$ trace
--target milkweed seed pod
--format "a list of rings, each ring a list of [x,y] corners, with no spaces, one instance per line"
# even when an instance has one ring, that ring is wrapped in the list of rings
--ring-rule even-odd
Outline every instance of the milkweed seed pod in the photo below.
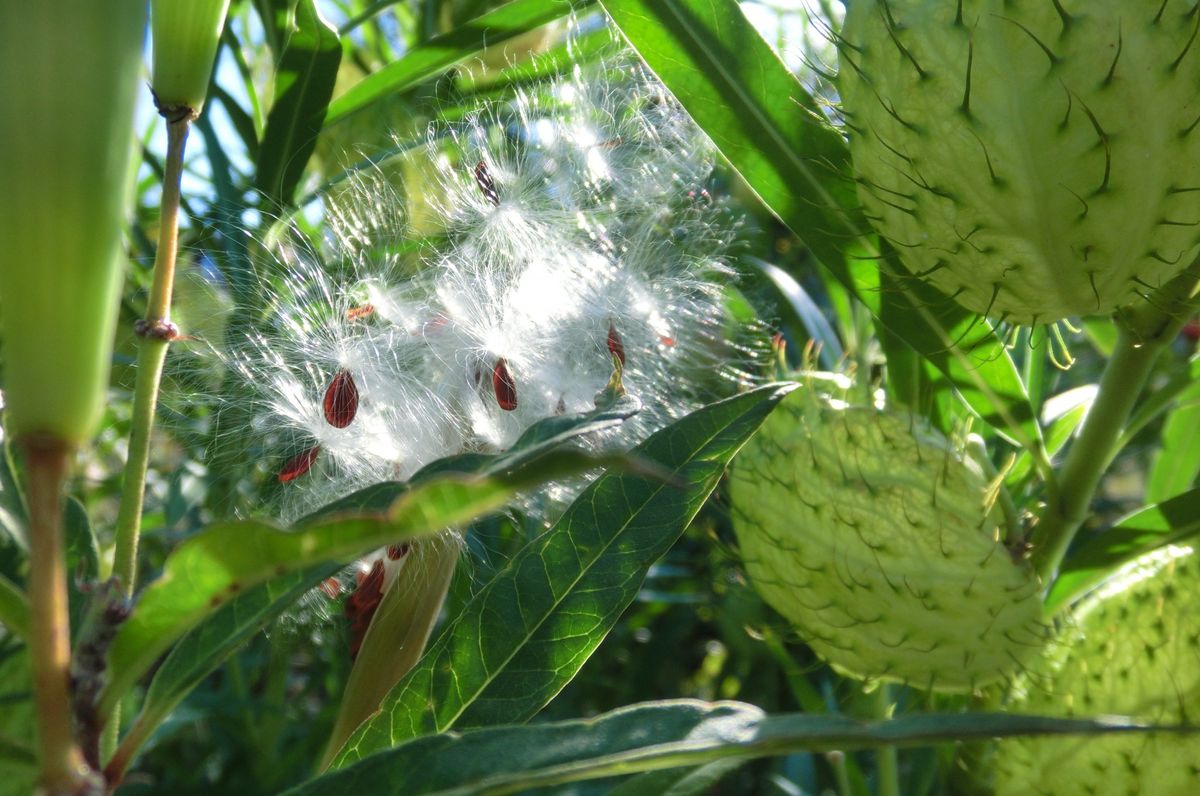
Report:
[[[1000,540],[1000,525],[989,503],[988,481],[975,461],[964,456],[961,447],[909,415],[845,402],[849,380],[829,374],[809,374],[809,385],[786,398],[736,459],[731,483],[735,530],[749,577],[763,598],[793,624],[807,644],[840,673],[863,679],[900,681],[939,691],[969,691],[1010,676],[1044,641],[1038,582],[1030,566],[1015,562]]]
[[[1072,610],[1068,626],[1019,680],[1012,711],[1042,715],[1124,715],[1159,725],[1195,721],[1200,714],[1200,573],[1200,557],[1188,546],[1172,546],[1135,560]],[[995,756],[997,794],[1051,794],[1065,796],[1088,794],[1186,796],[1200,792],[1200,756],[1195,735],[1142,734],[1095,737],[1023,738],[1000,743]]]
[[[908,270],[946,292],[971,311],[1027,326],[1074,316],[1107,313],[1148,293],[1189,265],[1196,252],[1200,226],[1200,46],[1195,46],[1198,17],[1193,3],[1170,0],[960,0],[863,0],[851,4],[842,33],[839,85],[861,200],[879,233],[893,244]]]
[[[0,320],[3,342],[6,426],[14,436],[45,434],[76,447],[88,440],[101,417],[111,366],[111,352],[123,272],[122,231],[128,206],[131,156],[134,150],[133,121],[145,23],[143,0],[55,0],[51,2],[0,4],[0,171]]]
[[[204,103],[219,41],[230,0],[151,0],[151,16],[153,55],[153,72],[152,87],[160,108],[184,109],[192,114],[198,114]]]

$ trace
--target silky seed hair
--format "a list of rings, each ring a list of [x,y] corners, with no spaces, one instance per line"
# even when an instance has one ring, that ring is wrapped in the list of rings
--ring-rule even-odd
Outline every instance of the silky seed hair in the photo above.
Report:
[[[502,452],[532,423],[548,417],[591,410],[619,364],[624,387],[643,409],[617,430],[585,441],[596,448],[627,447],[695,407],[717,374],[729,392],[747,381],[754,352],[734,351],[725,342],[724,292],[735,276],[727,260],[741,221],[706,190],[715,159],[711,143],[644,66],[614,42],[599,63],[575,66],[545,87],[521,90],[510,101],[482,104],[456,121],[434,121],[418,147],[402,146],[415,172],[433,176],[424,184],[399,185],[385,163],[354,173],[299,223],[281,223],[265,243],[258,288],[270,301],[251,331],[219,354],[244,387],[237,399],[262,458],[253,464],[280,483],[279,518],[286,523],[369,484],[408,477],[433,460],[465,451]],[[551,514],[578,489],[573,485],[553,485],[527,506]]]

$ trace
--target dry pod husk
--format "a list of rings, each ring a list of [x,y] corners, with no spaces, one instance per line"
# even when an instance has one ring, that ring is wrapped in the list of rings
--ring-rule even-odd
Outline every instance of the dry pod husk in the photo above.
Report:
[[[1043,715],[1090,716],[1114,714],[1167,725],[1196,720],[1200,712],[1200,557],[1190,547],[1168,547],[1135,560],[1072,610],[1066,629],[1018,682],[1010,711]],[[1103,794],[1124,795],[1189,796],[1200,792],[1200,746],[1195,735],[1134,734],[1096,737],[1024,738],[1001,742],[994,758],[997,794],[1065,796]]]
[[[970,691],[1008,677],[1041,648],[1045,637],[1037,577],[1025,562],[1015,562],[1000,540],[1000,528],[989,502],[988,480],[974,461],[964,456],[960,447],[909,415],[843,402],[846,385],[833,376],[810,377],[808,386],[788,396],[739,455],[732,476],[734,526],[750,580],[766,601],[792,623],[806,643],[840,673],[862,679],[900,681],[928,689],[955,692]]]
[[[1194,46],[1197,18],[1194,3],[1171,0],[860,0],[850,5],[842,34],[839,84],[862,202],[880,234],[892,242],[905,266],[973,311],[1021,324],[1050,322],[1070,316],[1107,313],[1150,292],[1190,264],[1200,239],[1200,46]]]

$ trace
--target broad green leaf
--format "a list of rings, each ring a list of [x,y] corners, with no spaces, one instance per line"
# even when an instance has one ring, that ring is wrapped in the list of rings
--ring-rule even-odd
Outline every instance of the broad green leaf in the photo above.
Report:
[[[1146,488],[1145,500],[1149,503],[1156,503],[1184,491],[1192,486],[1200,472],[1200,382],[1195,382],[1179,395],[1177,405],[1166,417],[1161,434],[1161,444],[1153,459]]]
[[[474,19],[455,30],[415,46],[400,59],[361,80],[329,104],[325,124],[332,124],[384,97],[404,90],[443,73],[448,68],[479,54],[483,50],[525,33],[535,28],[565,16],[585,4],[568,0],[513,0]]]
[[[846,142],[826,121],[818,105],[746,19],[734,0],[601,0],[617,26],[771,211],[793,230],[817,257],[873,314],[943,372],[970,407],[997,430],[1025,447],[1038,449],[1042,441],[1034,413],[1013,362],[989,322],[964,310],[948,297],[917,279],[904,278],[893,253],[874,244],[868,225],[859,217]],[[881,267],[905,280],[903,294],[893,297],[897,312],[885,317],[880,286]]]
[[[123,753],[131,759],[155,729],[172,712],[182,699],[222,662],[269,622],[294,605],[299,598],[342,567],[340,563],[322,565],[268,581],[234,599],[182,638],[158,669],[148,689],[139,716],[120,745]]]
[[[655,462],[673,474],[682,487],[629,474],[608,473],[593,482],[576,500],[551,530],[526,545],[466,606],[438,638],[418,665],[388,694],[379,713],[359,728],[332,764],[341,766],[406,739],[452,727],[471,727],[526,720],[548,703],[575,675],[639,591],[648,569],[670,548],[709,495],[732,457],[793,385],[770,385],[700,409],[650,437],[635,449],[636,456]]]
[[[300,521],[297,532],[289,533],[260,522],[241,522],[210,528],[184,543],[169,558],[162,577],[143,592],[133,617],[120,629],[109,664],[117,674],[104,695],[106,709],[178,636],[205,619],[167,660],[151,687],[145,710],[158,714],[146,728],[152,729],[196,682],[229,654],[241,640],[294,603],[293,590],[306,591],[354,555],[421,533],[433,533],[500,506],[520,487],[569,474],[604,461],[556,449],[574,438],[616,427],[640,408],[631,398],[606,409],[545,419],[530,426],[507,452],[492,455],[468,454],[435,461],[418,471],[408,483],[384,483],[368,487],[322,508]],[[276,579],[238,597],[214,615],[215,610],[245,588],[272,578]],[[373,514],[374,518],[344,520],[352,514]],[[461,492],[461,505],[454,504],[454,492]]]
[[[1053,612],[1065,607],[1101,582],[1117,568],[1143,554],[1170,544],[1175,544],[1200,539],[1200,488],[1194,488],[1182,494],[1138,511],[1124,518],[1112,528],[1097,534],[1069,554],[1045,599],[1047,612]]]
[[[545,455],[531,465],[507,474],[469,475],[449,473],[408,488],[387,485],[362,491],[376,501],[390,488],[400,492],[387,508],[362,517],[333,513],[300,524],[293,530],[284,530],[264,521],[233,521],[212,525],[180,544],[166,559],[162,575],[141,593],[133,615],[119,629],[108,657],[113,678],[102,695],[101,710],[105,717],[133,682],[179,637],[242,592],[262,582],[326,562],[344,562],[371,549],[455,527],[505,505],[520,488],[596,466],[597,459],[567,451]],[[339,503],[348,511],[354,502]]]
[[[30,626],[30,608],[27,596],[14,584],[4,576],[0,574],[0,625],[9,633],[23,639],[28,638]]]
[[[300,0],[295,9],[295,29],[290,32],[276,71],[274,99],[259,147],[255,185],[275,207],[291,206],[298,184],[316,144],[334,87],[342,54],[342,48],[337,34],[319,14],[314,0]]]
[[[628,779],[608,792],[608,796],[693,796],[706,793],[716,793],[717,783],[725,776],[740,767],[746,761],[741,758],[729,758],[694,767],[671,768],[649,771]]]
[[[360,796],[365,793],[454,796],[513,793],[537,787],[688,765],[699,765],[723,759],[765,757],[804,751],[852,750],[885,746],[922,746],[964,740],[985,740],[1021,735],[1100,734],[1145,731],[1146,727],[1121,718],[1071,719],[994,713],[911,714],[888,720],[863,721],[840,715],[788,714],[769,716],[759,708],[745,703],[676,700],[628,706],[594,718],[514,727],[493,727],[463,734],[451,733],[422,736],[287,791],[287,796]]]

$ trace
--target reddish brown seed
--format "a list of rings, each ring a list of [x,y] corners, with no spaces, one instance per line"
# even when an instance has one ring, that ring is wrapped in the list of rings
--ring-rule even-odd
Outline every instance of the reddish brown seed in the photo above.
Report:
[[[335,577],[329,577],[320,584],[321,591],[330,599],[335,599],[341,594],[341,582]]]
[[[623,367],[626,362],[626,357],[622,339],[614,325],[610,322],[607,338],[607,347],[611,354],[617,358]]]
[[[676,343],[675,338],[670,336],[664,335],[660,335],[659,338],[661,344],[666,347],[673,347]]]
[[[402,543],[400,544],[390,545],[387,549],[386,554],[389,560],[396,561],[401,559],[407,555],[410,549],[410,543]]]
[[[323,402],[324,414],[328,423],[337,429],[346,428],[354,419],[357,412],[359,400],[359,393],[351,373],[347,370],[343,369],[336,374],[325,392]]]
[[[493,369],[492,380],[494,392],[499,406],[506,411],[514,411],[517,407],[517,397],[515,384],[504,358],[499,358]]]
[[[350,639],[349,652],[352,660],[356,658],[375,612],[378,608],[383,596],[383,587],[385,572],[383,560],[376,560],[369,572],[358,581],[358,586],[346,601],[343,611],[350,624]]]
[[[317,459],[321,448],[317,445],[302,452],[287,460],[278,473],[278,481],[282,483],[289,482],[307,473],[311,468]]]
[[[474,176],[482,194],[487,201],[494,206],[499,206],[500,202],[500,198],[493,179],[485,162],[480,160],[474,168]]]
[[[375,308],[372,304],[368,303],[358,307],[354,307],[348,310],[346,314],[348,320],[355,320],[372,315],[375,311]]]

